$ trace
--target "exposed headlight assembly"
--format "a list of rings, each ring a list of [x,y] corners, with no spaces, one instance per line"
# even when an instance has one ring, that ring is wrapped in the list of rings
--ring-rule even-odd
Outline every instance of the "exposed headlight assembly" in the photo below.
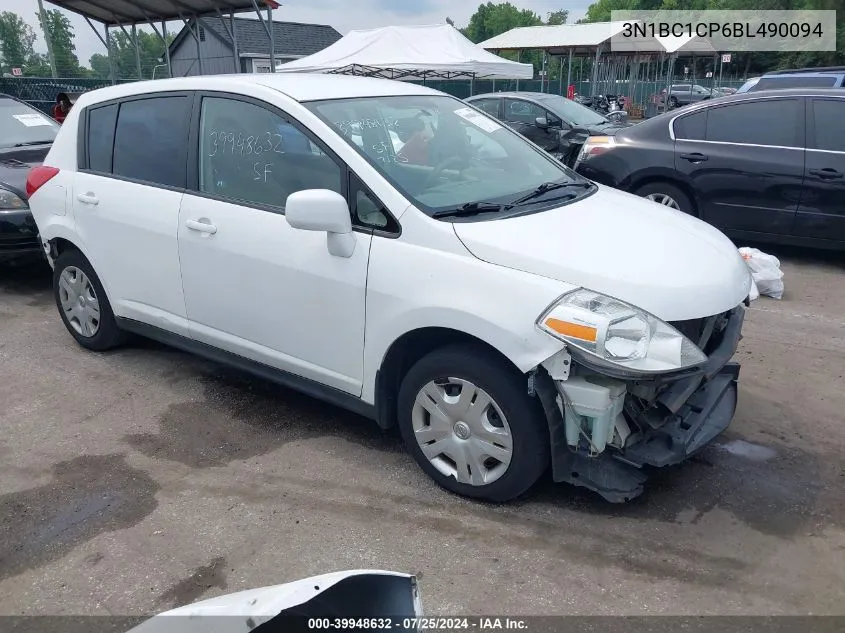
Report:
[[[621,301],[587,289],[578,289],[563,296],[537,320],[537,324],[540,329],[606,364],[638,373],[663,373],[693,367],[706,361],[707,357],[695,344],[673,327],[643,310]]]
[[[13,192],[0,187],[0,212],[7,211],[27,209],[28,207],[27,202]]]

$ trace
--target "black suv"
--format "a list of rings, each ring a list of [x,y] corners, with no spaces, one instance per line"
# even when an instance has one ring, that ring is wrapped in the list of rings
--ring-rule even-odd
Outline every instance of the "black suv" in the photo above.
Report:
[[[779,70],[766,73],[762,76],[750,79],[738,89],[737,93],[755,92],[765,90],[793,88],[842,88],[845,84],[845,66],[827,67]]]
[[[595,181],[647,197],[654,201],[700,217],[734,238],[845,249],[845,91],[833,89],[791,89],[731,95],[664,114],[618,132],[614,138],[587,139],[576,163],[576,171]]]

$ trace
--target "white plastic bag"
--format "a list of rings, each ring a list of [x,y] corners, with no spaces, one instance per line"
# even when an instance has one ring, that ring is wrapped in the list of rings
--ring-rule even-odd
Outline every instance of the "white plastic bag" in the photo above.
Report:
[[[743,247],[738,250],[752,273],[753,282],[750,297],[752,301],[760,294],[781,300],[784,292],[783,272],[780,268],[780,262],[777,257],[765,253],[755,248]]]

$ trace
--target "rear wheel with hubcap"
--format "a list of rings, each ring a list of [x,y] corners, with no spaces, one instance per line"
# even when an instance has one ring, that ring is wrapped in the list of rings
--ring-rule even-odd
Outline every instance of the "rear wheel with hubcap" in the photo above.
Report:
[[[71,249],[62,253],[55,261],[53,280],[55,300],[63,322],[70,333],[79,344],[89,349],[99,351],[106,350],[123,342],[125,335],[117,326],[111,307],[104,290],[90,263],[79,251]]]
[[[400,431],[409,450],[426,473],[444,488],[461,495],[493,501],[507,501],[521,494],[531,487],[545,470],[549,459],[548,428],[538,401],[528,395],[525,378],[493,354],[480,347],[459,345],[435,350],[416,363],[403,380],[398,399]]]

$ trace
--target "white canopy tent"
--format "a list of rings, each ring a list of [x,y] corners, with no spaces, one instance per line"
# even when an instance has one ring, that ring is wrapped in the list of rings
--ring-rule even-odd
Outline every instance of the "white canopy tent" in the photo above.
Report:
[[[277,66],[275,72],[300,72],[350,74],[405,80],[440,79],[533,79],[533,65],[511,61],[493,54],[474,44],[453,27],[447,24],[420,26],[393,26],[375,29],[352,31],[329,47],[315,54]]]

